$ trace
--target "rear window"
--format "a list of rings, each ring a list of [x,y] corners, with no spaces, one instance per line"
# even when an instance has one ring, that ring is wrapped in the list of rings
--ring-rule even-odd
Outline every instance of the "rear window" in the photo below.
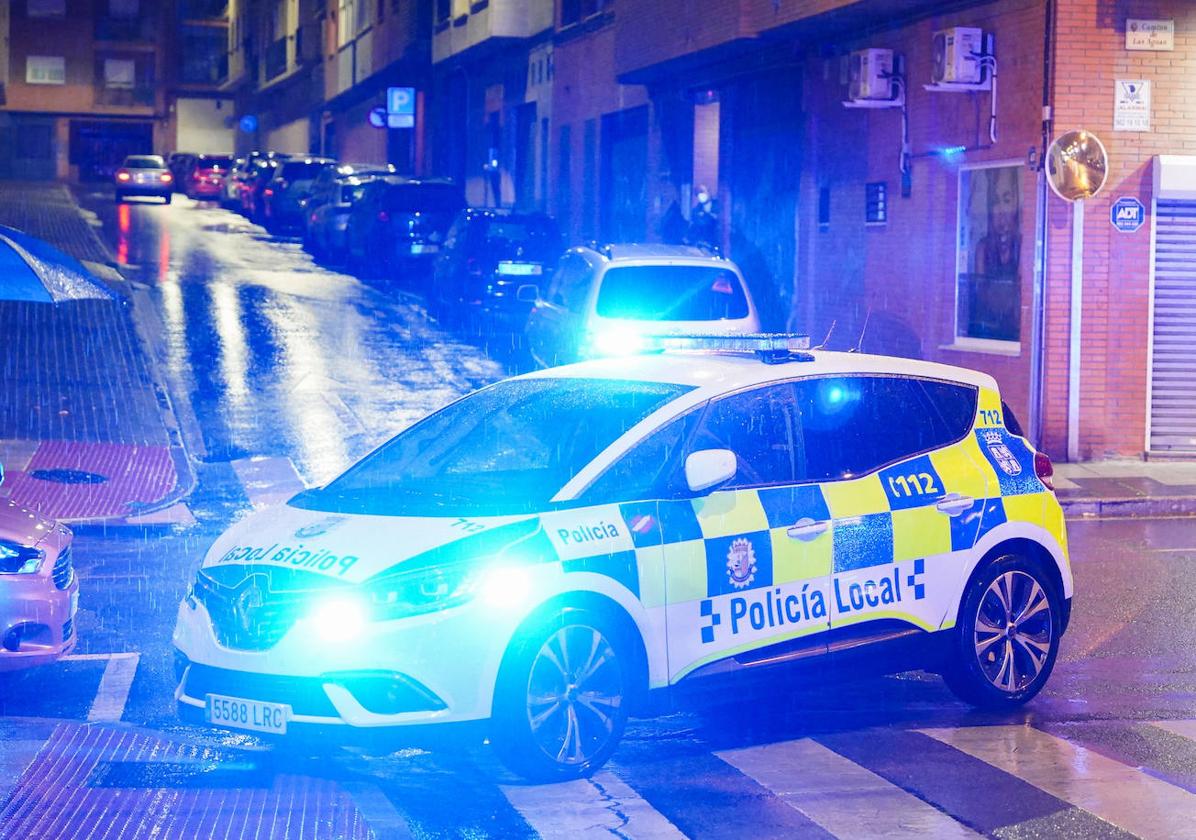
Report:
[[[748,314],[747,300],[740,280],[732,270],[713,266],[670,265],[622,266],[608,270],[603,278],[597,301],[597,314],[604,317],[637,320],[678,321],[701,321],[745,318]]]
[[[166,168],[165,162],[163,158],[159,156],[128,156],[123,164],[127,168]]]
[[[283,164],[281,177],[289,180],[314,179],[327,164],[322,163],[300,162],[291,162]]]
[[[446,184],[400,184],[391,186],[383,200],[386,210],[394,212],[455,212],[463,207],[465,203],[462,192],[456,185]]]
[[[341,185],[339,192],[339,202],[349,204],[356,203],[361,197],[364,191],[365,185],[361,184],[349,185],[351,184]]]
[[[232,157],[224,156],[215,156],[209,157],[205,156],[198,159],[195,164],[197,168],[201,169],[222,170],[226,170],[230,168],[232,164]]]
[[[563,249],[554,225],[533,219],[508,219],[497,218],[484,220],[478,227],[476,242],[493,251],[495,256],[501,258],[518,254],[527,259],[549,260],[557,257]]]

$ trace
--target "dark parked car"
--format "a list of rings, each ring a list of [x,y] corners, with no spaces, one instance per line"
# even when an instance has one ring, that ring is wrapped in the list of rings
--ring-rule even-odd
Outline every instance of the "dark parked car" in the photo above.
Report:
[[[173,183],[178,189],[182,190],[187,174],[195,160],[198,156],[194,153],[177,151],[169,154],[166,159],[166,165],[172,175]]]
[[[304,247],[317,258],[338,261],[344,258],[345,234],[352,205],[361,197],[366,182],[375,178],[394,174],[394,166],[387,164],[340,164],[322,171],[313,183],[307,203],[304,224]]]
[[[187,174],[184,185],[184,191],[189,198],[200,200],[214,200],[222,195],[224,182],[233,164],[231,156],[201,154],[196,156]]]
[[[565,244],[552,217],[539,213],[517,213],[510,210],[477,208],[461,211],[448,232],[440,258],[436,261],[433,280],[429,293],[442,317],[461,319],[477,328],[495,329],[504,333],[522,333],[531,304],[516,300],[517,287],[526,284],[539,284],[553,273]]]
[[[271,179],[266,183],[261,193],[261,220],[268,229],[275,232],[291,230],[301,227],[313,182],[322,171],[335,168],[336,161],[326,158],[314,157],[290,158],[274,169]]]
[[[171,203],[174,184],[174,178],[163,158],[157,155],[129,155],[114,175],[115,198],[118,203],[122,202],[129,196],[154,196],[162,198],[167,204]]]
[[[288,157],[271,154],[253,159],[248,175],[238,186],[241,200],[241,213],[254,221],[261,221],[263,208],[263,194],[268,183],[272,180],[276,171]]]
[[[374,180],[367,184],[360,199],[353,205],[347,231],[347,260],[351,269],[364,276],[387,275],[417,281],[430,275],[432,262],[439,253],[454,216],[465,206],[463,189],[449,179],[414,179],[391,176]]]

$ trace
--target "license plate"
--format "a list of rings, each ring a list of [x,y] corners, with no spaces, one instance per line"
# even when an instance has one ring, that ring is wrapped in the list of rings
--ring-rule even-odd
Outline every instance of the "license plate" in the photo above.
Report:
[[[534,263],[523,263],[508,261],[502,261],[497,264],[496,272],[497,274],[509,276],[538,276],[542,274],[542,266]]]
[[[241,729],[284,735],[292,709],[289,705],[210,694],[206,694],[206,719],[209,723]]]
[[[439,250],[439,245],[435,244],[423,244],[417,243],[411,245],[411,254],[426,254],[437,253]]]

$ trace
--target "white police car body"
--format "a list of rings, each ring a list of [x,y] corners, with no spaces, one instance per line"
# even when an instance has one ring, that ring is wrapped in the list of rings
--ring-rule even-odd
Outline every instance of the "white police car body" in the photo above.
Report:
[[[551,369],[497,383],[449,406],[391,440],[327,486],[245,519],[216,540],[179,612],[174,639],[180,662],[179,710],[218,725],[287,735],[304,729],[375,732],[427,724],[481,723],[509,765],[534,778],[565,778],[591,772],[611,755],[630,710],[652,689],[676,688],[910,642],[920,658],[881,662],[890,671],[921,665],[941,670],[956,693],[978,704],[1009,706],[1032,698],[1049,675],[1069,613],[1072,584],[1062,513],[1050,487],[1050,464],[1021,437],[990,376],[940,365],[856,354],[772,352],[768,365],[752,354],[668,352]]]

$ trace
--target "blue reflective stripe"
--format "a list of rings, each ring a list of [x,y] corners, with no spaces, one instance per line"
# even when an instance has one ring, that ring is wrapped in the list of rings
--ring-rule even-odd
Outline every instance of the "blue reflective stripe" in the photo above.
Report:
[[[976,430],[975,434],[981,451],[992,467],[999,482],[1001,496],[1007,496],[1042,492],[1044,488],[1035,471],[1033,452],[1022,438],[1012,435],[1006,429],[993,427]]]
[[[894,563],[894,540],[891,514],[886,512],[839,519],[835,520],[832,531],[833,539],[834,572],[841,572]]]
[[[952,551],[970,550],[984,534],[1006,521],[1004,506],[1000,497],[990,499],[979,499],[973,507],[956,517],[950,519]]]
[[[788,527],[803,518],[809,518],[819,522],[831,519],[821,486],[814,484],[805,485],[765,488],[758,491],[758,496],[766,515],[769,528]]]
[[[702,539],[703,535],[691,500],[683,501],[663,501],[658,504],[658,513],[662,535],[665,543],[674,543]]]

